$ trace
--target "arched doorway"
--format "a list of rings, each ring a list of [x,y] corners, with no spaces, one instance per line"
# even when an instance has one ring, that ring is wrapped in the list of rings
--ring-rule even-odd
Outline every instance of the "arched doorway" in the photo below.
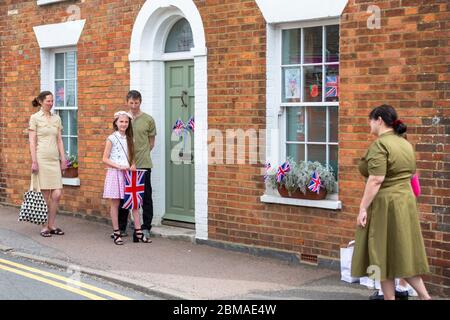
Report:
[[[172,116],[182,118],[183,123],[188,121],[188,115],[195,119],[195,130],[192,136],[194,160],[191,165],[192,174],[189,200],[192,204],[192,219],[195,224],[196,238],[207,239],[207,200],[208,196],[207,173],[207,68],[205,40],[203,24],[199,13],[192,0],[152,0],[145,2],[138,15],[134,24],[130,47],[130,89],[137,89],[143,94],[142,110],[154,116],[158,132],[155,149],[152,153],[154,168],[152,172],[153,199],[154,205],[154,223],[159,224],[168,212],[169,194],[171,188],[168,184],[172,182],[173,177],[168,176],[170,171],[169,164],[172,159],[167,150],[173,147],[170,134],[174,125]],[[176,81],[184,77],[188,77],[186,90],[175,89],[168,86],[167,81],[171,84],[182,85]],[[179,104],[180,115],[166,113],[171,102]],[[192,43],[186,42],[186,25],[191,28]],[[180,107],[183,103],[181,96],[189,107]],[[177,35],[181,36],[182,42],[176,42]],[[176,74],[184,70],[181,78]],[[185,143],[182,139],[174,144]],[[182,50],[173,50],[180,45]],[[183,157],[187,160],[187,156],[183,153]],[[183,175],[189,175],[183,171]]]

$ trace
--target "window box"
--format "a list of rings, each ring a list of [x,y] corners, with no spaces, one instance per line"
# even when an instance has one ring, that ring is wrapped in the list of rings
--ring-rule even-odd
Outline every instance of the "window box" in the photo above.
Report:
[[[75,168],[71,167],[73,168],[68,168],[64,170],[63,171],[63,177],[66,178],[74,178],[78,177],[78,168]]]
[[[63,176],[62,181],[63,185],[74,186],[80,186],[80,179],[78,178],[64,178]]]
[[[277,204],[309,207],[320,208],[325,209],[338,210],[342,209],[342,205],[341,201],[337,200],[333,200],[333,195],[329,195],[327,199],[321,200],[294,199],[290,198],[286,198],[275,195],[264,194],[266,195],[261,196],[260,200],[264,203]]]
[[[287,198],[298,199],[317,200],[321,200],[325,199],[327,195],[327,191],[323,189],[321,189],[319,193],[313,192],[312,192],[308,189],[307,189],[305,194],[298,189],[293,192],[290,194],[283,184],[278,187],[278,191],[281,196]]]

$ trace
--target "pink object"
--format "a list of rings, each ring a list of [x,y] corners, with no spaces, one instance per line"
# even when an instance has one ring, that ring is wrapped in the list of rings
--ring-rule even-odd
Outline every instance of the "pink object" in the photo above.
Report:
[[[413,192],[416,197],[419,197],[421,193],[421,189],[418,176],[417,174],[414,174],[411,179],[411,184]]]

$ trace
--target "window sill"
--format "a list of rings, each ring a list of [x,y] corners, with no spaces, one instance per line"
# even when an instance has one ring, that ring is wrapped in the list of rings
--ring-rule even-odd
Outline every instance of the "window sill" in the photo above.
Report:
[[[40,6],[49,4],[63,2],[68,0],[37,0],[37,5],[39,5]]]
[[[62,181],[63,185],[74,186],[80,186],[80,179],[78,178],[62,178]]]
[[[329,199],[323,200],[316,200],[296,199],[286,198],[279,196],[266,194],[260,197],[261,202],[268,203],[283,204],[287,205],[300,206],[320,208],[327,209],[338,210],[342,208],[342,204],[340,200],[334,199],[334,195],[331,195]]]

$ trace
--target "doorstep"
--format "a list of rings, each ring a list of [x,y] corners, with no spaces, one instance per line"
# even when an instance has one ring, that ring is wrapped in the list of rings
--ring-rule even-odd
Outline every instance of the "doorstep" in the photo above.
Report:
[[[164,238],[174,240],[178,240],[187,241],[195,244],[195,230],[185,228],[169,226],[165,225],[160,225],[158,226],[152,226],[151,232],[151,236]]]

